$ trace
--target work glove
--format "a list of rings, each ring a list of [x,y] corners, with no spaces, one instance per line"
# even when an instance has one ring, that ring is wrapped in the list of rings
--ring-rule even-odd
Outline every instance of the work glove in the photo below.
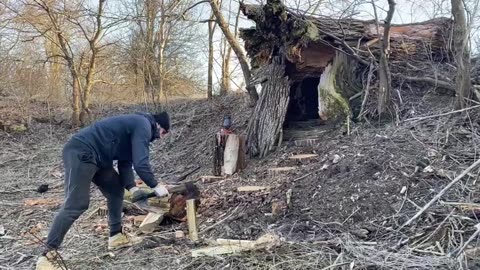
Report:
[[[160,197],[164,197],[169,195],[169,192],[166,186],[158,184],[154,189],[154,191],[156,195],[156,196]]]
[[[133,187],[129,190],[132,194],[132,201],[135,202],[139,201],[143,201],[147,199],[148,199],[148,193],[138,187],[134,186],[136,187]]]

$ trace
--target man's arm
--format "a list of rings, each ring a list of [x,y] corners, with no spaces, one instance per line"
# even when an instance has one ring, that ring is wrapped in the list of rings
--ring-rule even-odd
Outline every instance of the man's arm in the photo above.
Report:
[[[136,172],[141,179],[151,188],[156,187],[158,183],[151,169],[149,158],[149,146],[151,131],[143,128],[142,129],[138,128],[134,133],[132,137],[132,153],[133,165]]]
[[[134,187],[136,186],[134,179],[134,176],[132,166],[132,162],[130,161],[118,161],[118,168],[120,180],[124,187],[129,190]]]

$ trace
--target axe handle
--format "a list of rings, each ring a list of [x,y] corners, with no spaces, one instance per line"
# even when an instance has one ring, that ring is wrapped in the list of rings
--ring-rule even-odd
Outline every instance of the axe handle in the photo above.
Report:
[[[170,186],[168,189],[169,193],[179,193],[183,192],[187,190],[187,186],[184,184],[180,184],[175,186]],[[132,199],[132,203],[134,203],[140,200],[143,200],[151,198],[156,197],[156,196],[155,192],[151,192],[142,197],[135,200]]]
[[[152,193],[149,193],[142,197],[136,199],[132,199],[132,203],[134,203],[141,200],[145,200],[151,198],[156,197],[156,196],[155,192],[150,192]]]

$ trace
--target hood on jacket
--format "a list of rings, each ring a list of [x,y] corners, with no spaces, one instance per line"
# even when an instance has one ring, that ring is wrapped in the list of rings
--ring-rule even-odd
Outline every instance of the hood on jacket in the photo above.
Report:
[[[150,142],[156,141],[155,140],[160,138],[159,129],[158,131],[156,120],[155,122],[154,116],[148,113],[138,112],[136,114],[142,115],[143,116],[148,119],[151,124],[152,132],[152,136]]]

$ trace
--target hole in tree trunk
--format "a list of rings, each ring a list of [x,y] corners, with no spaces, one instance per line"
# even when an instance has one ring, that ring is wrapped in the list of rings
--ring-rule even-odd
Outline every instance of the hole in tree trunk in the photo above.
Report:
[[[307,77],[302,80],[295,82],[291,85],[290,92],[290,97],[284,127],[287,128],[293,128],[298,125],[303,126],[316,126],[321,124],[318,112],[318,86],[320,79],[319,77]]]

